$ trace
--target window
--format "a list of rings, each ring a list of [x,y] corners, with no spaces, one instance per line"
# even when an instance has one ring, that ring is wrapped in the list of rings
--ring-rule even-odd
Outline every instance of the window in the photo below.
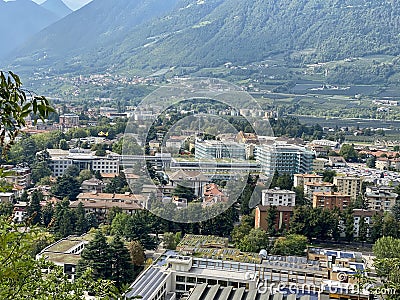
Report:
[[[179,282],[185,282],[185,277],[183,276],[176,276],[176,281]]]

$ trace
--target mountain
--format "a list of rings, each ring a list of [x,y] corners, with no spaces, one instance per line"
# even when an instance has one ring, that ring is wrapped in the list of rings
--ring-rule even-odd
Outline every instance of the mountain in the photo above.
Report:
[[[179,0],[94,0],[78,10],[70,14],[58,22],[47,28],[31,39],[19,52],[20,56],[18,62],[22,64],[25,60],[30,62],[32,56],[36,59],[40,59],[41,64],[48,62],[51,66],[55,62],[62,60],[62,64],[69,59],[75,62],[80,60],[80,56],[105,49],[114,49],[117,43],[133,32],[136,27],[173,9]],[[45,56],[47,60],[41,59]]]
[[[21,50],[18,61],[19,64],[36,59],[46,52],[46,59],[37,63],[41,66],[46,64],[63,72],[81,70],[83,65],[85,71],[110,69],[115,72],[141,68],[160,68],[172,66],[213,66],[222,64],[228,61],[241,64],[264,60],[272,54],[283,53],[287,59],[299,62],[319,62],[360,56],[380,54],[400,55],[400,36],[398,32],[400,24],[400,2],[392,0],[195,0],[168,1],[164,0],[94,0],[94,1],[41,32]]]
[[[19,46],[29,37],[35,34],[58,19],[56,15],[30,0],[18,0],[6,2],[2,0],[0,0],[0,19],[4,25],[0,27],[0,35],[2,39],[0,50],[0,57],[4,56],[9,53],[15,48]]]
[[[72,10],[61,0],[46,0],[45,2],[41,4],[42,7],[50,11],[59,17],[60,19],[66,16],[72,12]]]

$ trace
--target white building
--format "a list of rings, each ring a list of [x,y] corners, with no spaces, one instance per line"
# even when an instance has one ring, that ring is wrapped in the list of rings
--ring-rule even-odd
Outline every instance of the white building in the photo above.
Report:
[[[325,192],[324,193],[333,191],[333,189],[334,185],[332,183],[324,182],[308,182],[304,184],[304,194],[306,198],[311,199],[313,198],[313,193],[321,192]]]
[[[246,160],[246,149],[245,145],[235,142],[225,142],[213,140],[196,140],[195,145],[195,157],[198,159],[215,159],[228,158],[239,159]]]
[[[261,165],[263,173],[272,176],[276,170],[280,174],[291,174],[289,175],[309,173],[312,168],[313,153],[303,147],[283,142],[277,142],[272,145],[264,145],[256,146],[255,153],[255,158]]]
[[[49,162],[49,166],[53,173],[53,176],[62,176],[67,168],[70,166],[75,165],[81,170],[87,169],[89,170],[98,171],[101,173],[110,173],[119,174],[119,161],[118,157],[109,155],[105,156],[96,156],[93,151],[82,149],[61,150],[59,149],[46,149],[50,155]]]
[[[287,190],[281,190],[276,188],[274,189],[270,189],[262,190],[262,205],[265,206],[295,206],[295,192]]]

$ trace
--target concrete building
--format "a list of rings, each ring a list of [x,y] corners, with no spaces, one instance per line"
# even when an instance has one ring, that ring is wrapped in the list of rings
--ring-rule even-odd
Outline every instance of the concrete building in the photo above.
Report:
[[[215,159],[228,158],[246,160],[246,148],[244,144],[233,142],[225,142],[213,140],[196,140],[195,145],[195,157],[198,159]]]
[[[328,160],[323,158],[317,158],[313,160],[312,169],[313,172],[323,172],[325,170],[325,166],[328,162]]]
[[[360,195],[362,186],[362,178],[358,177],[340,176],[335,176],[333,180],[333,184],[337,187],[337,191],[341,193],[346,195],[350,195],[352,200],[354,200]]]
[[[354,237],[359,237],[361,220],[364,218],[364,222],[370,226],[372,225],[372,217],[378,212],[374,211],[361,209],[353,209],[354,223]],[[370,236],[370,228],[367,229],[366,236]]]
[[[332,183],[324,182],[308,182],[304,184],[304,193],[305,197],[309,199],[313,199],[313,193],[324,192],[326,193],[329,192],[333,191],[334,186]]]
[[[31,171],[29,167],[16,166],[8,170],[6,170],[11,172],[10,174],[6,174],[5,179],[8,183],[14,186],[19,186],[23,188],[28,188],[31,184]]]
[[[67,128],[71,128],[79,126],[79,116],[75,114],[69,113],[68,114],[60,115],[59,118],[59,123],[62,127]]]
[[[84,235],[82,236],[69,236],[60,240],[59,240],[43,249],[40,253],[36,255],[36,259],[38,260],[42,258],[57,265],[62,267],[64,272],[71,281],[75,280],[76,268],[77,264],[81,257],[81,253],[90,240],[88,235]]]
[[[87,193],[95,192],[99,193],[103,193],[102,192],[105,187],[105,185],[102,180],[100,180],[96,178],[92,178],[82,182],[81,187],[82,192]]]
[[[171,187],[175,188],[179,185],[193,189],[195,195],[201,197],[204,193],[206,184],[210,183],[210,179],[205,176],[200,172],[194,171],[187,171],[180,170],[168,175]]]
[[[376,190],[374,191],[365,193],[365,199],[368,204],[369,208],[373,210],[378,210],[389,211],[394,205],[396,201],[398,194],[384,190]]]
[[[328,165],[331,167],[345,167],[347,164],[346,160],[343,157],[339,156],[329,156],[328,159]]]
[[[326,209],[330,209],[339,208],[339,210],[342,210],[346,208],[350,203],[351,199],[350,195],[346,195],[342,194],[339,192],[331,192],[323,193],[325,192],[320,192],[318,193],[314,193],[313,196],[313,206],[314,208],[319,207]]]
[[[270,189],[262,190],[262,205],[265,206],[295,206],[295,197],[296,193],[292,191],[288,190],[281,190],[278,188],[274,188],[276,189]]]
[[[276,217],[274,226],[276,230],[288,230],[289,228],[290,220],[293,215],[294,207],[292,206],[276,206]],[[271,206],[258,205],[255,210],[255,228],[260,228],[266,231],[268,230],[268,225],[267,221],[268,211],[271,207]]]
[[[263,173],[270,176],[276,171],[280,174],[291,174],[289,175],[309,173],[312,167],[313,153],[300,146],[289,144],[282,142],[278,142],[271,145],[261,145],[256,147],[255,152],[255,158],[260,164]]]
[[[322,182],[323,177],[321,175],[311,174],[294,174],[294,187],[299,187],[297,186],[304,187],[305,182],[306,183],[311,183]]]
[[[96,156],[92,151],[84,149],[73,149],[69,150],[53,149],[47,149],[50,156],[48,161],[50,169],[51,169],[54,177],[62,176],[67,168],[72,165],[76,165],[80,170],[88,169],[87,170],[99,171],[101,173],[114,173],[118,174],[119,170],[120,162],[118,158],[112,155],[102,156]]]

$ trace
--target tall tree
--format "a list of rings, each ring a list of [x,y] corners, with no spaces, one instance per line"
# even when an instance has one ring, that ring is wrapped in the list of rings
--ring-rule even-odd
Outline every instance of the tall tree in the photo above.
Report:
[[[109,245],[106,240],[106,239],[101,230],[96,230],[93,240],[88,243],[84,249],[81,254],[81,258],[78,263],[77,268],[77,276],[80,277],[83,273],[86,268],[90,267],[93,271],[92,275],[94,280],[101,279],[112,279],[112,273],[111,250]]]
[[[134,275],[134,267],[131,261],[130,254],[128,250],[119,236],[115,236],[110,244],[111,262],[112,271],[111,278],[115,283],[117,287],[121,289],[125,284],[132,282]]]
[[[42,211],[40,203],[43,199],[43,193],[37,190],[32,191],[30,202],[27,208],[27,212],[28,218],[29,218],[32,225],[40,224],[42,216]]]
[[[81,235],[87,232],[89,228],[88,225],[84,208],[82,202],[80,202],[75,210],[76,222],[75,226],[75,230],[76,234]]]

